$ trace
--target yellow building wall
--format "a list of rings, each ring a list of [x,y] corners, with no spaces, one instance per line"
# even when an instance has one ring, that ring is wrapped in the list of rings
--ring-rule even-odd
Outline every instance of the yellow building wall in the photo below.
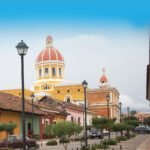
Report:
[[[6,93],[10,94],[21,97],[22,90],[20,89],[15,89],[11,90],[2,90],[0,91]],[[35,93],[34,92],[30,90],[25,89],[25,97],[26,99],[30,99],[31,98],[31,94]]]
[[[77,101],[75,100],[79,101],[84,99],[84,94],[82,85],[76,85],[72,86],[72,85],[70,86],[58,86],[54,87],[54,91],[49,94],[53,95],[53,97],[59,100],[65,101],[64,100],[66,99],[64,98],[71,97],[71,100]]]
[[[14,130],[14,134],[18,134],[16,135],[20,134],[20,113],[13,112],[9,111],[0,111],[0,123],[6,123],[13,122],[17,124],[17,126]],[[6,132],[0,132],[0,140],[6,138],[7,135]]]

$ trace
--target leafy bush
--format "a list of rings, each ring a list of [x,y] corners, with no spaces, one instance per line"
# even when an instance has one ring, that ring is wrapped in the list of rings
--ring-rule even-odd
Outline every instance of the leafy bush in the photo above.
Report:
[[[59,140],[60,145],[61,143],[65,144],[63,143],[69,143],[71,141],[69,139],[65,137],[61,137]]]
[[[98,146],[99,145],[95,144],[91,146],[91,150],[97,150]]]
[[[57,145],[57,141],[55,140],[51,140],[53,141],[49,141],[45,144],[48,146],[53,145]]]
[[[128,138],[125,136],[120,137],[122,136],[118,137],[117,136],[117,141],[126,141]]]
[[[107,149],[108,147],[109,146],[102,143],[96,146],[98,147],[96,148]]]
[[[88,146],[82,146],[80,150],[90,150],[90,147]]]
[[[102,143],[105,145],[116,145],[117,143],[117,141],[115,140],[109,139],[105,139]]]

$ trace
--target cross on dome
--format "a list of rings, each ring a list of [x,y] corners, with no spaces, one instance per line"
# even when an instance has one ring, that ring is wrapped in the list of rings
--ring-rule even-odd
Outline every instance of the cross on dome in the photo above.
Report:
[[[52,35],[51,37],[50,35],[46,37],[46,47],[52,47],[53,45],[53,40]]]

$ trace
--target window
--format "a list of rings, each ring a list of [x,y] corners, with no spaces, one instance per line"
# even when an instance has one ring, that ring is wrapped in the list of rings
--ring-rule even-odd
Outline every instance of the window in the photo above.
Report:
[[[46,85],[44,88],[44,90],[48,90],[49,88],[50,87]]]
[[[70,98],[67,98],[67,103],[70,103]]]
[[[78,117],[78,125],[80,125],[80,117]]]
[[[42,71],[43,70],[39,69],[39,77],[43,76],[42,75]]]
[[[47,76],[49,72],[47,71],[49,71],[48,68],[45,68],[45,76]]]
[[[62,75],[61,68],[59,68],[59,76],[61,76]]]
[[[52,69],[52,76],[56,76],[56,71],[54,67]]]
[[[73,116],[71,116],[71,122],[75,121],[74,120]]]

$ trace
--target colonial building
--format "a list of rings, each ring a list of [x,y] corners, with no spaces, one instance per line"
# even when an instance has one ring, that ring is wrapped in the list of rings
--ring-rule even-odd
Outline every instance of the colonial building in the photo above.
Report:
[[[118,90],[114,87],[111,87],[108,81],[108,79],[106,75],[105,74],[105,70],[103,70],[103,74],[101,78],[100,77],[99,88],[95,89],[88,89],[87,92],[88,105],[89,109],[90,110],[94,112],[99,116],[102,116],[110,118],[116,118],[118,122],[120,117],[119,112],[119,94]]]
[[[83,101],[83,88],[81,84],[82,83],[78,83],[70,82],[64,80],[64,76],[65,64],[63,56],[58,49],[54,48],[53,43],[53,38],[50,36],[49,35],[46,39],[46,45],[44,49],[39,53],[36,59],[35,67],[36,73],[36,80],[34,84],[34,91],[37,97],[43,94],[43,92],[48,94],[52,97],[58,99],[62,101],[78,102]]]
[[[0,123],[5,123],[14,122],[17,126],[14,130],[13,134],[21,134],[22,132],[22,102],[20,98],[16,96],[13,95],[0,92]],[[33,108],[34,108],[33,117],[34,123],[33,121],[34,130],[34,134],[40,135],[40,116],[45,115],[38,107],[34,105]],[[31,133],[32,113],[32,105],[26,101],[25,102],[25,113],[26,122],[25,127],[26,125],[26,135],[29,135]],[[6,132],[0,132],[0,139],[3,139],[7,136]]]

